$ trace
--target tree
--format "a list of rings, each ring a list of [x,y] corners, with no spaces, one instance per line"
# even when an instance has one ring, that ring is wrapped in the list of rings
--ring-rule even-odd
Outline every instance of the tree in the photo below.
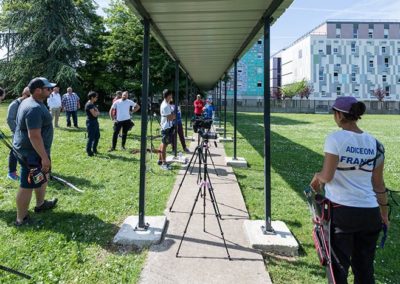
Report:
[[[299,95],[301,99],[306,98],[307,100],[312,93],[313,91],[314,90],[312,85],[311,84],[307,82],[303,79],[303,81],[301,83],[301,88],[299,92]]]
[[[375,89],[373,93],[376,98],[377,98],[379,102],[382,102],[384,99],[386,95],[386,91],[379,87],[380,88]]]
[[[272,98],[273,98],[277,100],[282,100],[282,96],[283,96],[281,88],[274,88],[272,94]]]
[[[1,4],[3,13],[0,19],[0,30],[10,30],[16,34],[14,38],[14,47],[10,55],[10,62],[1,64],[1,75],[3,84],[7,85],[12,92],[19,93],[33,77],[43,76],[58,83],[62,87],[70,86],[79,87],[79,75],[76,69],[83,64],[80,57],[80,51],[86,44],[85,40],[92,29],[93,22],[95,18],[95,6],[91,0],[33,0],[29,1],[23,0],[3,0]]]
[[[105,46],[102,58],[106,63],[107,67],[106,69],[108,77],[107,82],[109,90],[124,89],[134,91],[137,96],[140,96],[141,89],[143,38],[143,26],[137,18],[121,0],[114,0],[106,11],[107,16],[105,22],[108,29],[109,33],[103,37]],[[152,36],[150,42],[150,92],[156,93],[161,91],[166,88],[173,88],[174,84],[175,66],[169,57]],[[184,89],[185,81],[181,71],[180,86],[180,90]]]
[[[286,85],[285,86],[281,88],[282,94],[283,92],[284,97],[292,98],[297,95],[299,95],[301,99],[305,97],[306,98],[308,99],[309,95],[313,92],[313,88],[305,79],[301,80],[301,81]]]

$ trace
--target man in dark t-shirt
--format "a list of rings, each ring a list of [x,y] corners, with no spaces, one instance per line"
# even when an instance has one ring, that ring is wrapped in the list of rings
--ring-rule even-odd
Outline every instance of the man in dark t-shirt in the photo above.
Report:
[[[88,139],[86,149],[88,156],[92,156],[97,153],[97,146],[99,141],[100,135],[99,125],[98,121],[98,117],[100,113],[97,108],[95,104],[98,98],[98,94],[94,91],[90,91],[88,95],[88,101],[85,106],[85,110],[87,118],[86,123],[88,135]]]
[[[28,214],[28,210],[33,190],[35,191],[36,199],[36,206],[34,210],[37,213],[54,208],[58,200],[56,199],[50,201],[45,200],[45,196],[47,184],[47,176],[51,168],[50,151],[53,139],[53,132],[52,117],[43,102],[47,99],[52,89],[56,84],[49,82],[46,78],[40,77],[31,80],[28,86],[30,90],[31,96],[23,101],[19,108],[16,121],[16,128],[13,141],[13,147],[18,155],[21,166],[20,187],[16,197],[17,209],[17,217],[15,225],[20,226],[29,223],[30,219]]]

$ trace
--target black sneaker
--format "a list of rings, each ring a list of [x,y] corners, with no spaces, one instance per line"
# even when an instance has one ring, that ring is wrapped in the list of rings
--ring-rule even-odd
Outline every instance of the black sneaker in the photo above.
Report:
[[[28,225],[30,224],[32,220],[29,215],[26,215],[21,222],[15,221],[14,225],[17,227],[22,227],[20,226]]]
[[[43,212],[44,211],[53,209],[56,205],[58,201],[58,199],[56,198],[50,201],[46,200],[45,200],[43,204],[41,206],[37,207],[34,208],[34,212],[37,213]]]
[[[158,160],[157,163],[160,167],[162,165],[162,161],[160,160]]]

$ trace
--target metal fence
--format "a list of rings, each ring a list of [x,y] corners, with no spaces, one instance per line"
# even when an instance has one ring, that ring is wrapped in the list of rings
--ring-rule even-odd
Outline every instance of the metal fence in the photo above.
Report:
[[[318,100],[310,100],[305,99],[301,100],[270,100],[271,112],[282,113],[331,113],[331,109],[334,101]],[[363,101],[365,104],[367,109],[367,113],[376,114],[400,114],[400,101],[385,101],[381,102],[377,101]],[[249,104],[243,105],[245,104],[238,102],[238,111],[247,112],[263,112],[263,102],[259,102],[256,104],[249,105]],[[232,108],[232,102],[228,101],[228,108]]]

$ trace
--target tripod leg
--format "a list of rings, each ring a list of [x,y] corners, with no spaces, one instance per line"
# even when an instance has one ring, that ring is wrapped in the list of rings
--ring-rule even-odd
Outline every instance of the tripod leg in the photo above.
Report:
[[[185,179],[188,172],[190,166],[192,162],[195,155],[196,155],[196,151],[194,151],[194,152],[185,171],[184,175],[182,179],[178,189],[175,195],[172,203],[169,209],[170,213],[171,212],[178,195]]]
[[[216,207],[214,198],[212,196],[211,191],[209,186],[208,189],[210,195],[211,203],[212,203],[215,214],[218,224],[220,230],[221,236],[223,240],[224,244],[227,254],[229,260],[232,260],[229,253],[226,242],[222,228],[220,221],[218,217],[218,215]]]
[[[219,176],[218,172],[217,171],[216,167],[212,158],[212,156],[210,152],[209,148],[207,148],[208,154],[209,156],[215,171],[216,175]]]
[[[193,164],[192,163],[192,167],[190,171],[190,174],[194,173],[193,172],[194,165],[196,164],[197,160],[198,157],[196,155],[196,157]],[[195,150],[195,152],[196,152],[196,151]]]
[[[203,232],[206,232],[205,226],[206,212],[206,193],[207,181],[203,181]]]
[[[212,195],[213,200],[214,198],[216,208],[218,213],[219,218],[222,220],[223,220],[222,216],[220,212],[217,200],[215,194],[214,189],[212,185],[210,177],[207,171],[207,177],[209,184],[210,191]]]
[[[191,211],[189,215],[189,219],[188,220],[181,239],[178,249],[176,253],[176,257],[179,257],[179,252],[185,236],[187,231],[188,226],[193,215],[194,210],[200,194],[202,190],[202,186],[200,186],[197,194],[193,205]]]
[[[0,265],[0,270],[2,270],[13,274],[24,278],[26,279],[30,279],[32,278],[31,276],[18,271],[4,266],[2,265]]]

